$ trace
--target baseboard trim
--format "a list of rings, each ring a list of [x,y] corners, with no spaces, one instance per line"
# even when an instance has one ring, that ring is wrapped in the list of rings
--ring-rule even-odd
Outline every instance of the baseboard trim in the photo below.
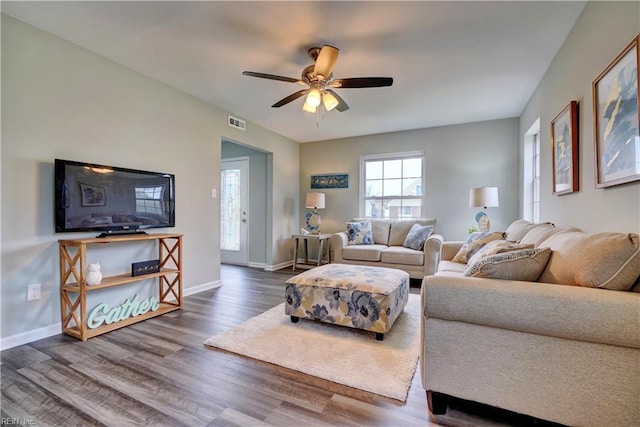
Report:
[[[293,265],[293,261],[288,261],[286,262],[274,265],[266,265],[265,270],[266,271],[276,271],[285,268],[290,267]]]
[[[183,289],[183,295],[188,296],[205,291],[217,288],[223,286],[222,280],[218,280],[191,287]]]
[[[2,351],[42,339],[57,335],[62,333],[62,324],[60,322],[40,328],[28,331],[4,338],[0,339],[0,350]]]
[[[33,342],[42,339],[57,335],[62,333],[62,324],[59,322],[54,324],[21,333],[0,339],[0,351],[2,351],[15,347]],[[187,296],[208,290],[217,288],[223,286],[222,280],[218,280],[183,289],[183,296]]]
[[[255,268],[259,268],[265,270],[266,270],[267,266],[268,265],[264,263],[250,262],[248,263],[248,267]]]

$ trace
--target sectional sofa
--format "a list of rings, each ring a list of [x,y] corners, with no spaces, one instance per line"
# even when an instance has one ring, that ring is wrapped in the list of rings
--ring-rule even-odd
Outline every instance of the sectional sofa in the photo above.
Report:
[[[437,273],[424,278],[421,291],[422,306],[420,370],[430,409],[434,414],[445,413],[449,396],[483,403],[570,426],[640,426],[640,293],[636,292],[640,286],[640,237],[636,234],[612,233],[585,233],[575,228],[560,228],[550,224],[534,224],[517,220],[500,237],[506,243],[491,243],[491,247],[505,246],[505,251],[482,256],[481,248],[490,246],[489,242],[474,247],[474,242],[444,242]]]

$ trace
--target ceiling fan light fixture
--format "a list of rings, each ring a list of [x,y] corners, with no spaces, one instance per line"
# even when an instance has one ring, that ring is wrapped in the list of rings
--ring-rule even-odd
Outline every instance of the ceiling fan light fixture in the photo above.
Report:
[[[300,79],[264,73],[249,71],[243,71],[242,75],[266,79],[299,84],[308,88],[299,90],[271,105],[272,108],[278,108],[305,96],[305,102],[303,106],[304,111],[315,113],[319,106],[322,112],[335,110],[342,112],[349,110],[349,106],[334,89],[345,88],[373,88],[391,86],[394,78],[388,77],[358,77],[334,79],[333,70],[339,54],[339,49],[328,44],[321,47],[312,47],[308,49],[309,56],[314,60],[314,64],[308,66],[303,69]]]
[[[305,102],[303,105],[303,110],[307,112],[314,113],[316,112],[316,107],[309,105],[308,102]]]
[[[330,111],[334,109],[339,103],[339,102],[334,95],[329,92],[324,91],[322,95],[322,101],[326,111]]]
[[[314,108],[319,106],[321,102],[321,95],[320,91],[316,88],[313,88],[309,93],[307,96],[306,100],[306,104],[308,104]]]

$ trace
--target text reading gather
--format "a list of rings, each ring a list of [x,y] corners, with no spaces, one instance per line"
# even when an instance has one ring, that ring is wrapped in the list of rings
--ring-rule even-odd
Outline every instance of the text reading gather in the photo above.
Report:
[[[91,329],[96,328],[104,324],[110,324],[143,314],[148,312],[157,310],[159,307],[159,298],[155,297],[150,297],[146,299],[140,300],[137,294],[131,299],[125,300],[123,304],[110,309],[106,303],[101,303],[92,309],[88,316],[87,325]]]

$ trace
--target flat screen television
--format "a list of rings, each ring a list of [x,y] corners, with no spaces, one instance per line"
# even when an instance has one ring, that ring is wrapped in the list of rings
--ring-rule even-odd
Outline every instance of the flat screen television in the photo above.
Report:
[[[137,233],[149,228],[175,227],[175,178],[173,174],[146,171],[66,160],[55,159],[54,171],[55,177],[55,232],[77,232],[100,231],[103,235],[121,233]]]

